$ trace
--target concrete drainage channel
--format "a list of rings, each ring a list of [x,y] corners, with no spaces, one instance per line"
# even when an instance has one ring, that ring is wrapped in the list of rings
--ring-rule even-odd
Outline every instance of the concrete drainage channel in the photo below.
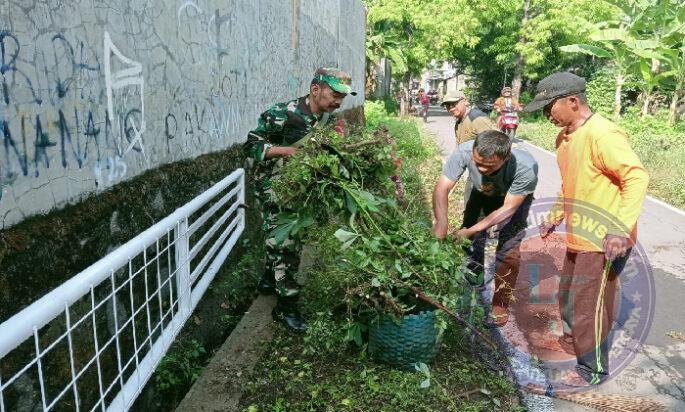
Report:
[[[271,317],[271,311],[275,304],[276,300],[274,296],[258,296],[220,349],[216,352],[198,380],[193,385],[176,410],[181,411],[225,412],[238,411],[238,407],[244,387],[255,365],[262,355],[266,347],[263,343],[268,341],[272,338],[274,331],[274,324]]]
[[[259,295],[252,304],[221,347],[213,356],[200,377],[193,385],[176,409],[180,412],[190,411],[211,412],[237,412],[243,390],[255,366],[266,350],[267,344],[273,337],[276,325],[271,316],[271,312],[276,303],[276,297]],[[316,260],[316,251],[314,247],[304,246],[302,252],[297,278],[298,282],[304,283],[306,279],[304,275],[314,264]]]

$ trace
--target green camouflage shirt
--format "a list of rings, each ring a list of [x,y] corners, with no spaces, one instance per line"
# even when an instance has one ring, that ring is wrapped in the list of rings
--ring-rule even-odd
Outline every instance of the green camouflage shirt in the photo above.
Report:
[[[306,135],[320,122],[324,119],[325,115],[317,115],[312,112],[309,105],[308,95],[288,102],[276,104],[260,115],[257,128],[248,133],[247,141],[244,145],[244,150],[247,156],[263,163],[265,154],[268,148],[274,146],[291,146],[300,140]],[[335,119],[332,115],[326,119],[328,124]]]

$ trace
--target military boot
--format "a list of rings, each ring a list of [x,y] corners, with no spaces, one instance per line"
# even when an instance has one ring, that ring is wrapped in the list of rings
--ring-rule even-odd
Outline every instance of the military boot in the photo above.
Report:
[[[264,272],[257,286],[258,292],[263,295],[272,295],[276,293],[276,284],[275,275],[273,269],[267,268]]]
[[[303,333],[307,331],[308,326],[305,320],[304,320],[297,307],[297,296],[288,297],[288,296],[279,295],[277,303],[272,312],[272,317],[277,321],[285,325],[293,331]]]

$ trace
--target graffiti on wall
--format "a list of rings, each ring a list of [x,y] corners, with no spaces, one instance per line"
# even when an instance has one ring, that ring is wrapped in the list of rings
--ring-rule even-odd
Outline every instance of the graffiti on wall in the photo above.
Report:
[[[174,4],[155,0],[142,4],[125,0],[115,9],[97,0],[90,6],[74,0],[64,0],[62,9],[25,9],[12,2],[0,11],[0,22],[13,22],[0,30],[0,227],[19,221],[25,216],[80,199],[83,194],[104,189],[160,165],[228,147],[241,141],[255,124],[257,116],[271,104],[306,93],[311,74],[317,66],[342,64],[335,47],[349,48],[349,42],[339,42],[338,35],[360,37],[359,48],[363,50],[363,7],[359,3],[360,33],[343,33],[334,12],[320,11],[332,7],[328,2],[266,0],[259,2],[236,0],[228,4],[214,0],[181,0]],[[363,73],[363,52],[358,61],[351,62],[348,71]],[[332,21],[313,20],[310,16],[322,16]]]

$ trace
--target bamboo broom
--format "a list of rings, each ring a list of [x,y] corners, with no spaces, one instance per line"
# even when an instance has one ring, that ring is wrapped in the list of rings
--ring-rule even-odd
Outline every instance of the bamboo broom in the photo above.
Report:
[[[634,396],[601,393],[596,391],[572,392],[563,392],[549,393],[540,388],[536,388],[529,385],[525,390],[530,393],[552,397],[576,403],[585,406],[591,407],[604,412],[667,412],[668,410],[664,405],[657,401],[642,397]]]

